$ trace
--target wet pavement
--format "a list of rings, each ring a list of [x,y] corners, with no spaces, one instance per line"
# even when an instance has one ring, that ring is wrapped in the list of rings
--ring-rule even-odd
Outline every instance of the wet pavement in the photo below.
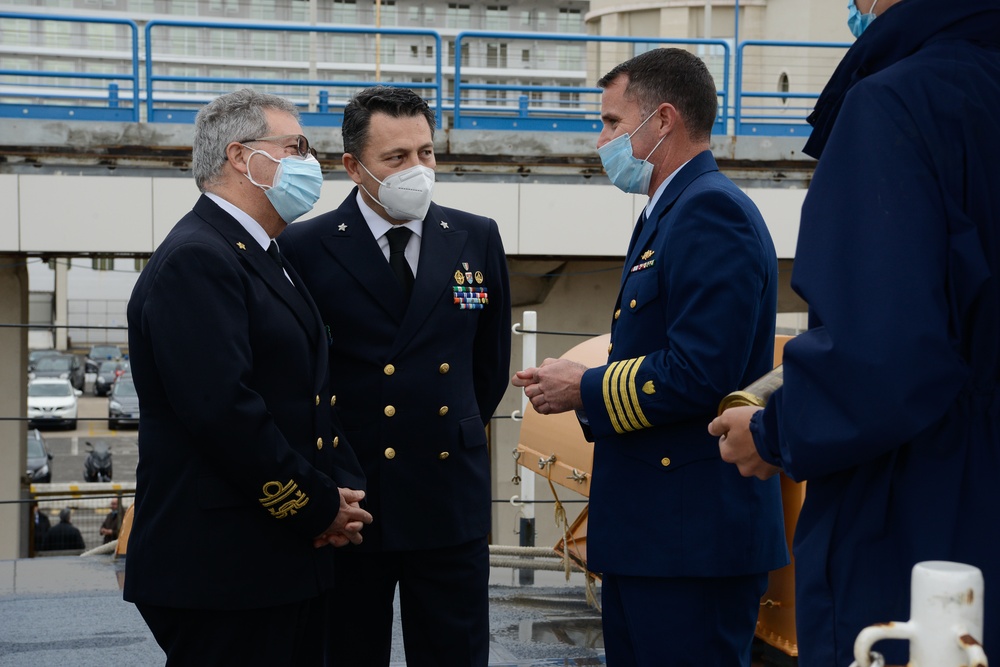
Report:
[[[140,665],[163,665],[164,657],[134,606],[122,600],[118,582],[124,564],[110,556],[50,557],[0,562],[0,666],[21,667]],[[511,667],[588,666],[605,664],[599,612],[587,604],[583,576],[574,573],[568,583],[561,572],[534,572],[534,585],[520,585],[516,571],[496,568],[491,571],[491,632],[490,667]],[[392,659],[393,667],[405,667],[397,607]]]

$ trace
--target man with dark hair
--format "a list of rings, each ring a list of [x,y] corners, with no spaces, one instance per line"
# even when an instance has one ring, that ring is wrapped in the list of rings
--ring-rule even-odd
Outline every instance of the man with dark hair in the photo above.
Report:
[[[315,298],[325,322],[333,328],[329,362],[337,406],[368,479],[367,507],[376,518],[362,545],[337,552],[331,640],[344,664],[354,667],[389,665],[394,592],[398,584],[407,665],[483,667],[488,661],[488,533],[491,525],[490,460],[485,429],[505,390],[510,350],[510,299],[505,254],[494,220],[435,205],[431,200],[436,165],[433,142],[434,116],[425,101],[407,88],[377,87],[362,91],[344,108],[344,168],[357,187],[336,210],[289,228],[282,236],[283,248]]]
[[[854,640],[866,625],[909,619],[912,567],[920,561],[955,561],[979,567],[985,580],[983,636],[974,637],[995,660],[1000,656],[1000,539],[994,514],[1000,498],[1000,166],[1000,0],[856,0],[849,4],[848,26],[858,37],[825,87],[809,120],[814,127],[803,151],[819,160],[803,206],[792,285],[809,305],[809,329],[789,342],[784,351],[783,385],[763,409],[728,409],[711,426],[725,458],[746,474],[765,478],[782,470],[808,487],[795,533],[797,633],[802,667],[842,667],[852,661]],[[879,643],[887,665],[908,663],[905,642]]]
[[[171,665],[317,665],[324,661],[326,620],[319,595],[333,584],[333,547],[362,540],[359,531],[372,517],[359,507],[363,476],[333,412],[327,367],[327,333],[302,280],[282,260],[273,238],[318,200],[322,176],[290,101],[245,89],[216,98],[196,115],[192,171],[203,195],[166,236],[139,277],[127,308],[130,361],[141,408],[134,522],[129,539],[124,598],[135,603]],[[193,366],[202,373],[193,387],[188,374]]]
[[[609,179],[622,191],[650,196],[629,244],[619,297],[612,318],[608,365],[589,369],[569,360],[546,359],[539,367],[519,371],[513,379],[542,415],[576,410],[595,446],[588,526],[588,568],[602,574],[603,627],[608,663],[620,667],[656,665],[703,667],[748,666],[760,599],[766,588],[768,571],[788,563],[778,482],[743,478],[720,458],[717,443],[705,430],[723,396],[771,370],[777,295],[777,262],[770,236],[756,207],[717,167],[708,143],[716,112],[716,87],[702,60],[681,49],[655,49],[621,64],[601,79],[603,128],[597,147]]]
[[[74,550],[81,551],[85,549],[85,542],[78,528],[71,523],[71,510],[67,507],[59,511],[59,523],[48,531],[42,542],[41,550]]]

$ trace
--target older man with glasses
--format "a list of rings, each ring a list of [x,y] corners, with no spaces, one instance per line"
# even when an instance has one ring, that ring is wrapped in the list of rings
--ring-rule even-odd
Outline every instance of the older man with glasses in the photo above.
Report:
[[[172,665],[313,665],[323,663],[325,620],[318,596],[333,584],[333,547],[361,542],[360,528],[372,518],[360,506],[364,477],[333,412],[327,372],[327,334],[302,280],[283,262],[274,240],[289,222],[313,208],[323,177],[300,126],[295,106],[281,98],[243,90],[219,97],[198,113],[193,146],[193,172],[202,196],[166,237],[137,281],[128,309],[130,360],[141,407],[135,517],[129,545],[124,598],[134,602]],[[192,366],[202,370],[201,381],[192,389],[186,372]]]

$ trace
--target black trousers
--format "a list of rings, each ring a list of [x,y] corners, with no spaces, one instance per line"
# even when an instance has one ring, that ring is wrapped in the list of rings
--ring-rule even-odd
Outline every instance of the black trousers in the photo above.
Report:
[[[416,551],[369,553],[354,551],[338,551],[335,572],[336,586],[328,595],[330,621],[329,646],[335,660],[328,664],[355,667],[385,667],[390,663],[394,596],[398,583],[406,667],[487,667],[489,656],[489,555],[486,537],[454,547]]]
[[[215,666],[231,665],[271,667],[285,666],[306,667],[324,665],[326,620],[324,607],[319,597],[314,599],[266,608],[231,610],[169,608],[140,604],[136,606],[167,658],[166,667]]]

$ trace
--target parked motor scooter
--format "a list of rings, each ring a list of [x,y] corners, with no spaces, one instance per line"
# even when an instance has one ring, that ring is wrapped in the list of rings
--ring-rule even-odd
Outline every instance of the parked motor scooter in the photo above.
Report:
[[[112,478],[112,453],[109,446],[106,442],[100,441],[94,443],[88,442],[85,443],[89,453],[84,463],[84,479],[88,482],[109,482]]]

